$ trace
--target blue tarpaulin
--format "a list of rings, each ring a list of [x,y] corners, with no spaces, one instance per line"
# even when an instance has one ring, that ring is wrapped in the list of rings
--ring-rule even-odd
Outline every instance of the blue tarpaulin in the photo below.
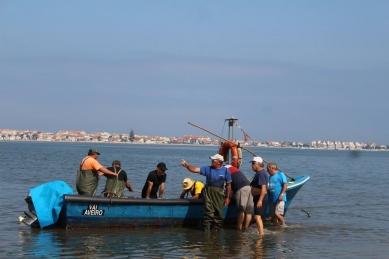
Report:
[[[54,182],[49,182],[30,189],[30,194],[37,216],[41,228],[43,228],[55,224],[58,220],[63,204],[63,195],[68,194],[73,194],[72,188],[66,183],[62,181],[52,181]]]

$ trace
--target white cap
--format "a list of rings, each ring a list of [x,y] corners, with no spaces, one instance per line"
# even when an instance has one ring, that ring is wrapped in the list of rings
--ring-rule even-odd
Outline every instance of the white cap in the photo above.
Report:
[[[214,154],[216,155],[210,156],[211,161],[212,160],[218,160],[222,162],[224,162],[224,157],[223,156],[219,154]]]
[[[262,164],[263,162],[263,161],[262,157],[256,156],[252,158],[254,159],[251,160],[251,162],[254,162]]]

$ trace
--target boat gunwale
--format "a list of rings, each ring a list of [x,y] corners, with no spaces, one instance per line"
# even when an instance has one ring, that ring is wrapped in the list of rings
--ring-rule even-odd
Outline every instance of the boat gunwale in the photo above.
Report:
[[[176,206],[183,205],[183,206],[203,204],[203,200],[185,199],[150,199],[129,197],[117,198],[110,198],[98,196],[83,196],[75,194],[73,195],[64,195],[64,199],[65,203],[91,203],[114,204],[123,204],[146,205],[172,205]],[[310,178],[309,176],[300,176],[297,180],[292,182],[288,182],[288,186],[287,191],[292,189],[299,188],[305,184]]]
[[[153,199],[135,198],[131,197],[117,198],[112,198],[93,196],[69,195],[64,195],[65,203],[94,203],[115,204],[119,204],[154,205],[190,205],[203,204],[202,200],[178,199]]]

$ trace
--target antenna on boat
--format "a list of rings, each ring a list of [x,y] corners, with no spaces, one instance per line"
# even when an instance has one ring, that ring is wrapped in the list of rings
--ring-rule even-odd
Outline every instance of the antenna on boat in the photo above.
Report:
[[[234,128],[237,124],[238,119],[234,118],[235,117],[231,117],[227,119],[224,120],[227,121],[228,121],[228,140],[235,141],[234,136]]]
[[[228,140],[235,142],[234,135],[234,128],[237,124],[238,119],[235,118],[231,116],[230,118],[225,119],[225,122],[228,122]],[[229,160],[229,164],[231,164],[232,160],[231,156],[227,154],[228,160]]]

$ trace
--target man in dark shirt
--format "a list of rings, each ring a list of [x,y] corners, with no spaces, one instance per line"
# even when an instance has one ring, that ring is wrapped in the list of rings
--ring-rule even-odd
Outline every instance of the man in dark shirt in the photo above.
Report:
[[[142,190],[142,198],[153,198],[151,199],[163,198],[163,196],[165,189],[166,174],[165,171],[168,170],[165,163],[161,162],[159,164],[158,162],[156,169],[152,171],[149,173],[146,181]]]
[[[262,158],[257,156],[252,158],[251,165],[252,169],[255,174],[254,178],[250,184],[252,188],[252,192],[254,201],[254,219],[256,223],[258,231],[260,236],[264,236],[264,231],[262,219],[262,216],[264,216],[265,208],[265,199],[267,192],[267,188],[269,180],[269,176],[264,167],[264,162]]]
[[[126,172],[121,168],[121,162],[117,160],[112,161],[112,166],[107,169],[117,174],[117,176],[106,175],[106,184],[104,189],[103,194],[106,197],[121,197],[123,196],[123,192],[125,187],[127,188],[129,192],[132,192],[133,190],[128,180]]]
[[[250,225],[254,208],[253,199],[251,192],[250,182],[249,181],[242,171],[237,168],[230,165],[226,165],[231,175],[232,180],[231,187],[239,212],[237,222],[237,228],[240,230],[246,230]]]

